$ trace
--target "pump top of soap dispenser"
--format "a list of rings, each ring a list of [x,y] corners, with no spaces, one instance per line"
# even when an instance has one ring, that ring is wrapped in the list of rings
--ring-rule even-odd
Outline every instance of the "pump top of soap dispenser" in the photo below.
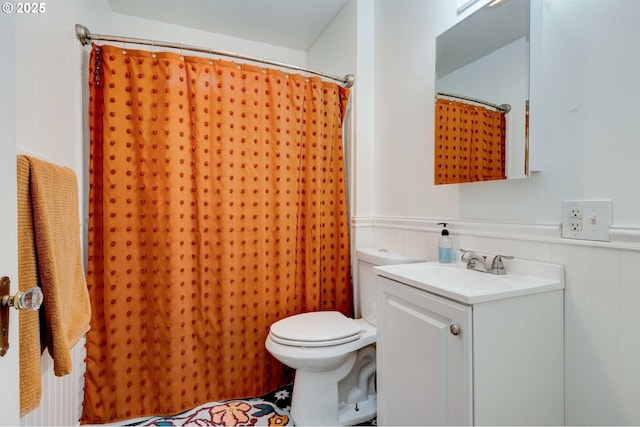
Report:
[[[438,225],[443,225],[443,229],[441,233],[442,236],[448,236],[449,234],[449,232],[447,228],[447,223],[441,222],[443,223],[438,223]]]

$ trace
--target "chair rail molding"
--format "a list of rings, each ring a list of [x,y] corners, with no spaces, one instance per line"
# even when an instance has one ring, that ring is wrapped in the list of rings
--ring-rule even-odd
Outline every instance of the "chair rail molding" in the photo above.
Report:
[[[460,235],[538,242],[585,246],[589,246],[640,251],[640,227],[626,226],[611,226],[609,233],[611,241],[607,242],[561,238],[561,223],[516,223],[458,219],[379,216],[353,217],[351,221],[352,227],[356,229],[365,227],[369,228],[392,229],[433,233],[440,233],[440,227],[437,223],[448,222],[453,233]]]

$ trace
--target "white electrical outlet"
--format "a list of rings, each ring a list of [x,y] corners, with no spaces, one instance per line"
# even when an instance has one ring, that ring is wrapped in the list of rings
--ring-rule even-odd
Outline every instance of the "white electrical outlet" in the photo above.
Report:
[[[572,219],[582,220],[582,208],[579,206],[574,204],[570,209],[569,212],[569,217]]]
[[[582,220],[577,220],[579,219],[572,218],[569,222],[569,229],[574,232],[577,232],[582,231]]]
[[[612,200],[571,200],[563,202],[562,233],[563,238],[579,239],[601,241],[610,241],[609,230],[612,220]]]

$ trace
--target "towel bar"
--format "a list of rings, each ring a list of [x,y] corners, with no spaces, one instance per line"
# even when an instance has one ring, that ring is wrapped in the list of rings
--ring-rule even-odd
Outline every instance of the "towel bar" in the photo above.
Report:
[[[9,307],[14,307],[19,310],[23,309],[28,310],[37,311],[41,306],[43,299],[43,294],[38,285],[24,292],[18,292],[15,296],[10,296],[10,279],[5,276],[0,279],[0,356],[4,356],[7,352],[9,347]]]

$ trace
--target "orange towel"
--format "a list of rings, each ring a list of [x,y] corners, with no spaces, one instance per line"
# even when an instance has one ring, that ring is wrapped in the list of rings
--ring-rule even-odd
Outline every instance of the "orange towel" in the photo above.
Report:
[[[30,165],[30,191],[37,259],[38,275],[44,296],[44,324],[41,324],[45,344],[54,361],[54,372],[56,376],[68,375],[72,371],[71,349],[89,329],[90,313],[90,304],[81,257],[80,240],[80,226],[78,210],[78,189],[76,176],[72,170],[30,157],[26,157]]]
[[[20,397],[20,413],[21,418],[39,406],[41,395],[41,388],[40,360],[41,352],[39,318],[38,312],[22,310],[19,313]],[[30,163],[24,156],[18,156],[17,167],[18,231],[18,262],[19,268],[18,279],[20,291],[25,291],[39,283],[37,269],[37,265],[33,227],[33,219],[30,192]]]

